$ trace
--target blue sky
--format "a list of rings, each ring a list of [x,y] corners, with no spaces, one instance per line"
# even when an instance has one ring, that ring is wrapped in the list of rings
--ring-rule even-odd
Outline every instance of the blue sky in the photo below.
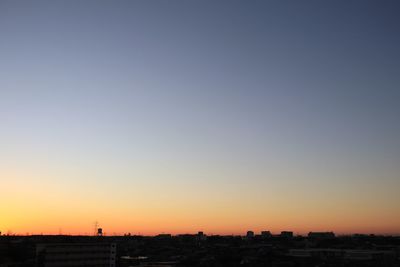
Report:
[[[304,230],[307,222],[299,226],[263,207],[282,202],[282,213],[291,214],[290,203],[302,202],[299,212],[312,213],[321,228],[328,222],[326,207],[335,207],[335,215],[342,216],[340,206],[349,202],[349,214],[354,210],[355,223],[336,227],[340,232],[353,230],[387,232],[398,231],[399,219],[394,203],[398,202],[400,146],[399,102],[400,64],[399,4],[395,1],[154,1],[37,1],[1,1],[0,6],[0,154],[3,172],[0,177],[2,184],[14,188],[21,184],[61,192],[83,187],[80,201],[91,208],[91,201],[113,203],[130,211],[131,195],[138,192],[131,188],[142,188],[135,201],[172,203],[167,208],[179,218],[183,213],[182,201],[201,208],[203,223],[196,223],[196,219],[176,222],[183,230],[188,224],[211,230],[212,213],[208,207],[223,200],[231,209],[225,221],[246,210],[262,210],[264,215],[251,214],[253,219],[230,227],[232,231],[242,231],[241,227],[265,224],[269,211],[274,219],[271,223],[277,230],[279,224]],[[0,226],[21,231],[27,227],[18,219],[8,220]],[[110,222],[108,227],[121,231],[142,227],[138,223],[115,225]],[[163,221],[157,215],[159,210],[150,204],[153,221]],[[117,200],[104,199],[108,192],[125,197]],[[363,205],[371,207],[357,217],[356,209]],[[163,190],[169,191],[174,197],[157,198]],[[55,222],[42,231],[57,229],[62,222]],[[13,202],[19,195],[7,195],[3,201]],[[386,218],[387,224],[379,225],[378,218]],[[377,219],[366,226],[363,219]],[[52,198],[43,191],[44,201]],[[320,207],[309,206],[314,202],[322,203]],[[270,188],[267,198],[264,188]],[[199,196],[197,190],[208,193]],[[106,212],[102,220],[108,222]]]

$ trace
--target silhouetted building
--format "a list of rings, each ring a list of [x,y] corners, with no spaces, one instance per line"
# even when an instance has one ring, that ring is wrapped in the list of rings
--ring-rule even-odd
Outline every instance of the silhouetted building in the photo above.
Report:
[[[282,237],[288,238],[292,238],[293,236],[293,232],[291,231],[282,231],[280,235]]]
[[[164,239],[168,239],[172,238],[172,235],[170,234],[160,234],[156,236],[157,238]]]
[[[112,243],[49,243],[45,244],[39,244],[36,248],[37,267],[61,267],[84,266],[88,267],[93,266],[115,267],[116,259],[116,244]]]
[[[200,241],[202,241],[206,240],[206,235],[201,231],[199,231],[197,235],[197,239]]]
[[[331,239],[335,238],[335,234],[332,232],[309,232],[308,236],[309,238],[318,239]]]
[[[264,238],[268,238],[272,236],[271,232],[269,231],[262,231],[261,233],[261,237]]]
[[[246,238],[254,238],[254,232],[252,231],[247,231],[246,236]]]

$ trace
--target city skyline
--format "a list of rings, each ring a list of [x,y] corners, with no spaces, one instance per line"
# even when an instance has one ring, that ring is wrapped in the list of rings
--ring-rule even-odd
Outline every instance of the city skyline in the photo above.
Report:
[[[31,233],[58,234],[61,228],[65,234],[91,233],[94,220],[98,220],[107,233],[141,233],[145,235],[186,233],[243,234],[248,230],[277,232],[288,230],[303,234],[313,231],[332,231],[338,234],[363,233],[370,234],[400,234],[400,122],[400,33],[400,4],[395,1],[186,1],[75,1],[0,1],[0,231],[22,234]]]

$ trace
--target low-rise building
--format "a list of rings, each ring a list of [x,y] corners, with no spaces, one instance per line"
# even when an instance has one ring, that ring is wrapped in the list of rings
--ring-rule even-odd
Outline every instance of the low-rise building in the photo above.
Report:
[[[293,237],[293,232],[291,231],[282,231],[280,235],[280,237],[291,238]]]
[[[88,267],[92,266],[101,267],[99,266],[110,267],[115,267],[116,261],[116,244],[112,243],[103,243],[100,242],[96,243],[55,243],[37,244],[36,251],[37,267],[61,267],[84,266]]]
[[[308,238],[315,239],[331,239],[335,238],[335,234],[332,232],[309,232],[308,237]]]

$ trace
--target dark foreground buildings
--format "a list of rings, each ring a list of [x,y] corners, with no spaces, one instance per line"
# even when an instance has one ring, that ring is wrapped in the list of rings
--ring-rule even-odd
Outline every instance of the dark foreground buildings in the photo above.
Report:
[[[367,235],[337,236],[330,232],[318,233],[310,233],[307,237],[295,236],[289,231],[275,236],[266,230],[259,234],[253,232],[244,236],[208,236],[201,232],[195,235],[180,235],[174,236],[165,234],[153,237],[137,236],[98,236],[94,237],[82,236],[0,236],[0,267],[58,267],[81,266],[126,267],[131,266],[150,267],[155,266],[159,267],[234,266],[261,266],[280,267],[309,266],[370,267],[375,266],[400,267],[400,237]]]
[[[62,266],[67,267],[72,266],[103,267],[116,267],[116,243],[97,242],[89,243],[88,242],[82,243],[75,243],[71,242],[69,243],[44,243],[36,245],[36,266],[41,267],[57,267]]]

